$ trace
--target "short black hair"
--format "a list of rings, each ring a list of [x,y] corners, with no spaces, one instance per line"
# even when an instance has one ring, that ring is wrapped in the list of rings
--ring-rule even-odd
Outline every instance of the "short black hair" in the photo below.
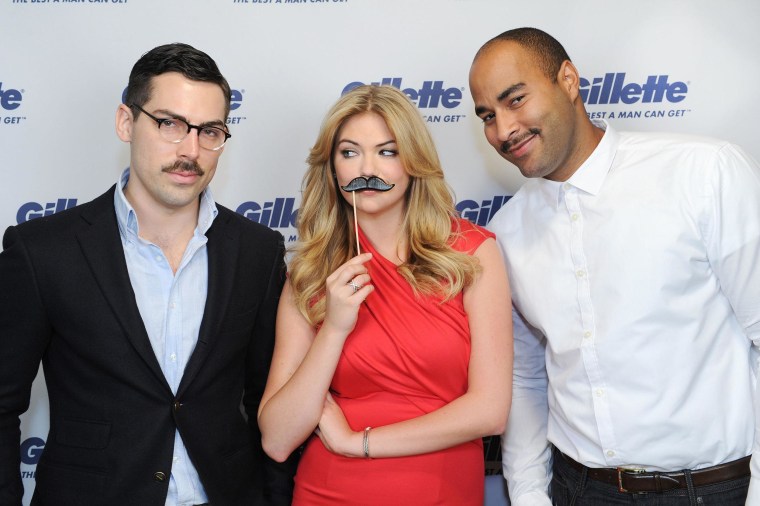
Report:
[[[536,56],[536,63],[544,74],[553,81],[556,81],[558,73],[564,61],[571,61],[562,44],[549,34],[539,29],[531,27],[523,27],[506,31],[488,41],[483,45],[475,56],[475,60],[494,45],[500,42],[512,41],[525,48]]]
[[[153,48],[142,56],[135,64],[131,71],[125,97],[125,104],[131,108],[135,118],[141,113],[135,106],[142,106],[150,100],[152,89],[152,78],[159,75],[170,72],[176,72],[191,80],[214,83],[220,86],[226,100],[225,115],[226,120],[230,110],[231,90],[229,84],[219,70],[214,60],[207,54],[187,44],[181,43],[172,43]]]

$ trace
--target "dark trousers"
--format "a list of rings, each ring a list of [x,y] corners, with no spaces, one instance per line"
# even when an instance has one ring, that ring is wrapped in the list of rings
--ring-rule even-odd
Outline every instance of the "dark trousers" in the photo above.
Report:
[[[579,471],[571,467],[564,458],[555,451],[551,487],[552,501],[555,506],[600,506],[623,505],[656,506],[703,506],[744,506],[748,492],[750,476],[700,487],[691,486],[686,489],[677,489],[659,493],[632,494],[619,492],[615,486],[589,479],[584,471]]]

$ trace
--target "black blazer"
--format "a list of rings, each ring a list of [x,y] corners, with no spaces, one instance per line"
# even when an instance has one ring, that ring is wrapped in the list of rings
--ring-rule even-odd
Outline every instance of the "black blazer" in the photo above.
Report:
[[[188,362],[176,396],[172,394],[151,347],[132,290],[118,230],[111,189],[93,201],[70,210],[6,229],[0,261],[0,506],[21,505],[22,491],[19,468],[19,416],[29,408],[31,385],[42,361],[50,403],[50,432],[37,468],[33,505],[164,506],[172,463],[174,431],[178,429],[213,506],[290,504],[295,461],[277,465],[263,454],[256,414],[267,376],[273,348],[276,307],[285,276],[283,236],[218,205],[219,213],[208,233],[208,295],[197,344]]]

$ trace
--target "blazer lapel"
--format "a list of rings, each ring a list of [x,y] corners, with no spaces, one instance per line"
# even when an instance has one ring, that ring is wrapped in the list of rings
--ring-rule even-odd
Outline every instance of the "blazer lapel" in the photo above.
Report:
[[[203,364],[216,342],[226,309],[229,304],[233,286],[235,281],[235,268],[239,252],[239,232],[228,215],[220,213],[207,233],[208,273],[208,289],[206,303],[196,346],[189,360],[178,388],[178,398],[183,393],[200,370]]]
[[[171,389],[164,376],[151,345],[137,305],[129,276],[121,242],[113,202],[115,186],[95,200],[82,213],[82,217],[89,225],[77,234],[84,255],[103,294],[133,347],[161,383],[171,393]]]

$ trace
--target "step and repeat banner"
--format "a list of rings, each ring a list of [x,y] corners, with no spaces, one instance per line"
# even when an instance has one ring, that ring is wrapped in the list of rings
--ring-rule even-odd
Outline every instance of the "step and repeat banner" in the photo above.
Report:
[[[521,26],[538,26],[560,39],[583,76],[582,90],[590,116],[610,121],[617,129],[688,132],[729,139],[760,159],[760,102],[757,98],[760,3],[753,0],[727,0],[718,8],[707,0],[641,0],[637,2],[538,0],[528,3],[509,0],[0,0],[0,229],[60,211],[92,199],[113,184],[128,163],[129,149],[114,133],[114,118],[132,65],[146,51],[165,42],[187,42],[215,58],[234,91],[228,127],[233,136],[226,146],[212,186],[217,201],[282,233],[289,244],[297,240],[295,224],[306,157],[325,111],[343,92],[359,83],[386,83],[403,89],[415,102],[433,134],[461,215],[484,226],[522,182],[517,169],[503,161],[486,142],[468,90],[468,71],[473,56],[482,43],[504,30]],[[47,438],[47,399],[41,373],[34,385],[31,407],[22,420],[21,467],[28,505],[34,485],[35,466]],[[505,504],[502,482],[496,475],[489,483],[487,503]]]

